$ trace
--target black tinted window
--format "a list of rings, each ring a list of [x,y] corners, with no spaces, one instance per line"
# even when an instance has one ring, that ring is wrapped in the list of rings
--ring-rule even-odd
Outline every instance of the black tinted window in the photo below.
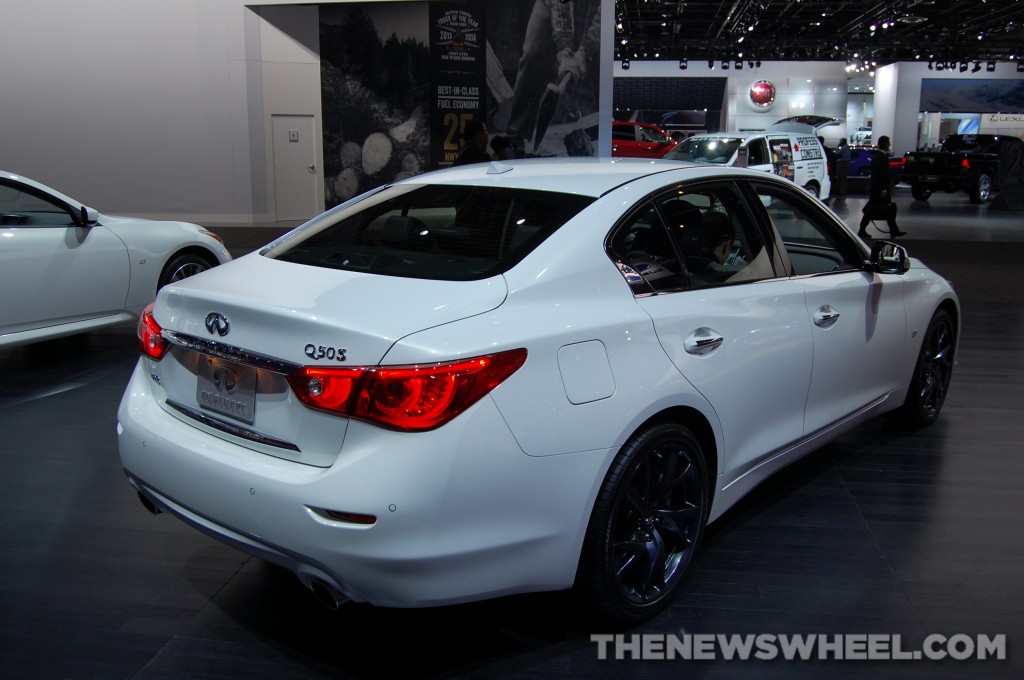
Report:
[[[549,192],[481,187],[424,185],[403,185],[386,189],[353,205],[330,212],[268,253],[270,257],[300,264],[394,276],[448,280],[469,280],[489,277],[506,271],[563,224],[592,202],[593,198]]]

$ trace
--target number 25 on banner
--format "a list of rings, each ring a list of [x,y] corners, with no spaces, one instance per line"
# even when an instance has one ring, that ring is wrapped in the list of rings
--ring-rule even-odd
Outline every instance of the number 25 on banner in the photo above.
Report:
[[[453,113],[448,113],[444,115],[443,122],[448,131],[444,145],[444,150],[458,150],[460,147],[459,140],[460,132],[468,121],[474,118],[474,113],[463,113],[459,114]]]

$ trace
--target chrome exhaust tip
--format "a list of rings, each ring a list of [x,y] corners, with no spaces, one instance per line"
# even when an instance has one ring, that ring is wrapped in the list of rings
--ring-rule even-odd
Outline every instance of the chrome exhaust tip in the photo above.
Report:
[[[349,599],[336,589],[327,583],[320,579],[312,579],[308,586],[314,595],[323,605],[332,610],[336,610],[343,604],[347,603]]]
[[[142,492],[138,492],[138,496],[142,504],[145,508],[149,512],[154,515],[159,515],[163,511],[158,507],[146,496]]]

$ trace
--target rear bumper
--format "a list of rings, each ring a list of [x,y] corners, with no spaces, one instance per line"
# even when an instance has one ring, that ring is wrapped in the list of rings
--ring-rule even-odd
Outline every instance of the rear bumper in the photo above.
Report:
[[[456,603],[520,592],[561,589],[572,586],[586,524],[609,451],[532,458],[521,451],[489,397],[439,430],[412,435],[388,431],[357,421],[350,423],[341,455],[331,468],[318,468],[268,456],[202,432],[165,412],[150,392],[148,376],[137,367],[119,408],[118,442],[122,463],[132,485],[154,504],[220,540],[296,573],[306,585],[321,580],[352,600],[387,606],[414,607]],[[375,515],[375,524],[363,525],[333,520],[317,512],[316,508]]]

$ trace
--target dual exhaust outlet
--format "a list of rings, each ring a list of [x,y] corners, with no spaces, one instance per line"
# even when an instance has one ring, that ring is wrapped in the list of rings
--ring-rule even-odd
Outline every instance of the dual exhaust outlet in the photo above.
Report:
[[[307,582],[303,581],[319,602],[331,610],[337,610],[342,605],[350,601],[338,588],[319,578],[312,578]],[[142,492],[138,492],[138,496],[145,509],[153,515],[160,515],[162,510]]]

